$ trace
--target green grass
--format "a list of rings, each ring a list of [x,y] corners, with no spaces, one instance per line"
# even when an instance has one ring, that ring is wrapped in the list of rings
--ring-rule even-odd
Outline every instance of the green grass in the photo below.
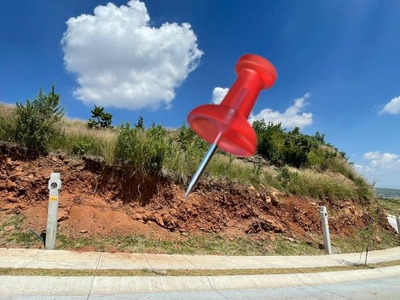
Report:
[[[304,241],[290,241],[285,235],[281,234],[276,235],[276,239],[273,242],[268,239],[263,240],[251,235],[244,237],[227,238],[218,234],[202,234],[183,236],[178,236],[170,240],[156,239],[150,235],[137,235],[97,238],[69,238],[61,234],[57,239],[57,249],[68,249],[79,250],[89,246],[100,252],[107,251],[108,247],[112,246],[114,251],[120,252],[141,253],[168,254],[211,255],[249,256],[272,255],[280,255],[284,256],[295,255],[322,255],[326,253],[319,245],[322,238],[316,237],[316,242],[312,244]],[[332,244],[338,253],[358,253],[366,250],[367,243],[361,231],[351,236],[345,237],[331,235]],[[378,235],[381,240],[381,243],[373,242],[369,243],[369,250],[381,250],[394,247],[399,246],[399,241],[396,235],[385,231],[380,231]]]
[[[25,218],[21,215],[1,215],[2,219],[0,226],[0,247],[3,246],[11,247],[16,246],[27,248],[32,247],[38,240],[36,236],[29,231],[24,226],[24,222]]]
[[[96,237],[69,237],[61,232],[57,233],[56,249],[82,250],[88,247],[97,251],[102,252],[106,251],[112,247],[113,251],[123,252],[140,253],[169,254],[216,255],[250,256],[263,255],[316,255],[323,254],[324,252],[304,242],[291,242],[286,239],[284,235],[278,235],[275,241],[271,241],[267,239],[264,240],[255,235],[250,235],[243,237],[228,238],[219,234],[190,234],[183,236],[178,233],[169,240],[158,238],[154,238],[151,234],[145,235],[112,236]],[[7,217],[0,226],[0,246],[12,247],[37,248],[43,247],[42,242],[31,232],[24,225],[24,218],[18,215]]]
[[[331,242],[333,246],[339,249],[341,253],[360,253],[366,250],[368,245],[368,251],[377,250],[381,250],[389,248],[398,247],[400,244],[398,236],[390,232],[384,230],[380,230],[376,235],[372,235],[370,239],[366,239],[365,230],[360,230],[351,236],[331,236]],[[376,237],[378,237],[381,241],[377,243]]]
[[[78,250],[88,246],[94,247],[98,251],[104,251],[109,246],[114,246],[116,251],[136,253],[173,254],[220,255],[246,256],[267,255],[315,255],[322,254],[321,250],[315,248],[305,243],[295,243],[284,240],[280,238],[273,242],[268,240],[257,240],[254,236],[230,238],[227,238],[217,234],[202,234],[200,235],[178,236],[172,240],[155,239],[150,235],[146,236],[142,235],[135,235],[114,237],[96,238],[68,238],[64,235],[58,236],[57,249],[73,249]]]

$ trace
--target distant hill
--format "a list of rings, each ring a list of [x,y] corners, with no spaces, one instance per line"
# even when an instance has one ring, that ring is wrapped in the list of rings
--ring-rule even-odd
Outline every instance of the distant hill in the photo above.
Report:
[[[375,188],[377,196],[381,198],[396,198],[400,199],[400,189],[381,188],[380,188]]]

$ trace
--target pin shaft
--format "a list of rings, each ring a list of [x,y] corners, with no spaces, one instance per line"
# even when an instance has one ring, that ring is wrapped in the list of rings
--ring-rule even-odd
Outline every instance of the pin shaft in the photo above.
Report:
[[[218,145],[218,143],[222,135],[220,132],[219,134],[215,140],[210,146],[204,157],[192,178],[188,186],[185,196],[186,197],[191,193],[197,184],[201,176],[212,157],[216,150]]]

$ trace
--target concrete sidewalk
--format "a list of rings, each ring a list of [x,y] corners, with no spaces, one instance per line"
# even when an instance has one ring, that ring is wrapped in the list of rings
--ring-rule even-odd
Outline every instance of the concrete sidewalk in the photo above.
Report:
[[[356,282],[368,280],[379,280],[385,278],[394,278],[400,282],[400,266],[395,266],[379,269],[366,269],[350,271],[343,271],[320,273],[303,273],[266,275],[226,276],[135,276],[108,277],[88,276],[51,277],[39,276],[26,277],[22,276],[0,276],[0,299],[36,299],[42,299],[46,296],[53,296],[45,299],[97,299],[96,295],[103,299],[113,299],[115,295],[133,294],[122,299],[135,299],[134,294],[141,293],[165,293],[190,291],[194,292],[203,291],[215,291],[261,289],[265,289],[313,286],[324,284],[331,285],[346,282]],[[165,295],[161,299],[186,299],[181,297],[169,297]],[[212,299],[229,299],[224,297]],[[354,299],[349,296],[345,299]],[[233,299],[243,299],[239,297]]]
[[[0,299],[106,299],[116,297],[123,297],[118,299],[134,299],[139,292],[146,296],[150,293],[161,293],[160,299],[174,299],[180,293],[173,296],[164,293],[169,293],[209,291],[215,294],[215,299],[229,299],[221,296],[221,291],[301,287],[308,287],[323,284],[335,284],[343,282],[350,282],[391,278],[400,282],[400,266],[394,266],[380,269],[365,269],[333,272],[280,274],[273,275],[219,276],[120,276],[116,277],[96,276],[0,276]],[[217,256],[140,254],[118,253],[78,252],[59,250],[22,249],[0,249],[0,268],[36,268],[59,269],[150,269],[154,270],[177,269],[238,269],[273,268],[306,268],[351,265],[364,263],[366,253],[343,254],[319,256]],[[368,263],[375,263],[396,260],[400,260],[400,247],[368,253]]]
[[[212,269],[216,270],[227,269],[251,269],[274,268],[311,268],[363,264],[365,260],[366,252],[360,253],[341,254],[318,256],[217,256],[148,254],[114,253],[92,252],[79,252],[60,250],[18,249],[4,249],[0,248],[0,268],[32,268],[55,269],[148,269],[155,270],[178,269]],[[387,261],[400,260],[400,247],[377,251],[370,251],[368,254],[368,263],[372,264]]]

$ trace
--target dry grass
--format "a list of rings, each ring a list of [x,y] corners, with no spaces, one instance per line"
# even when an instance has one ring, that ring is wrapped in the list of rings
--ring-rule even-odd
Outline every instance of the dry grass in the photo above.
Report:
[[[63,149],[70,153],[79,154],[99,155],[105,159],[106,163],[111,164],[115,162],[115,151],[118,133],[116,129],[105,129],[97,130],[88,128],[86,124],[88,122],[78,119],[64,119],[60,125],[64,132],[65,138],[59,141],[52,147]]]
[[[326,272],[345,271],[365,269],[374,269],[400,265],[400,260],[392,261],[374,264],[368,264],[367,266],[361,265],[340,266],[328,267],[300,268],[277,268],[255,269],[226,269],[220,270],[198,269],[190,270],[186,269],[180,270],[173,269],[165,270],[146,269],[138,270],[120,270],[116,269],[94,270],[52,269],[40,269],[18,268],[0,268],[0,276],[85,276],[166,276],[222,276],[245,275],[287,274],[303,273],[313,273]]]
[[[116,137],[117,133],[116,131],[107,129],[97,130],[91,129],[87,127],[87,121],[86,121],[79,119],[70,119],[64,118],[64,119],[61,124],[67,135],[76,136],[89,136],[95,138],[103,138],[108,139],[112,137]]]
[[[0,116],[4,117],[5,119],[10,118],[11,118],[14,111],[15,105],[10,104],[6,103],[1,103],[0,101]]]
[[[357,198],[356,187],[353,181],[344,176],[337,173],[329,172],[320,173],[310,169],[305,169],[303,170],[292,170],[291,173],[290,178],[287,184],[287,188],[288,192],[301,195],[307,195],[322,199],[326,197],[335,198]]]
[[[256,164],[237,158],[231,155],[218,154],[213,157],[207,172],[211,178],[215,180],[225,180],[258,186],[261,184],[266,187],[271,187],[280,188],[279,180],[277,179],[278,173],[273,167]]]

